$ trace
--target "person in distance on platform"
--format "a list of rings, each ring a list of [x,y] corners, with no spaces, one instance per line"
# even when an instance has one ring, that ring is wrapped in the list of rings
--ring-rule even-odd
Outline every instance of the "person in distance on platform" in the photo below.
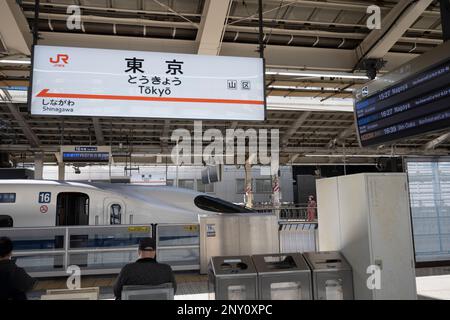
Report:
[[[316,220],[317,219],[316,214],[317,204],[315,200],[313,195],[310,195],[308,199],[307,212],[307,221],[311,222]]]
[[[28,275],[25,270],[17,266],[11,258],[12,257],[13,245],[12,241],[6,237],[1,237],[0,240],[0,300],[26,300],[27,298],[26,293],[32,289],[36,282],[33,278]]]
[[[118,277],[114,286],[114,293],[116,300],[120,300],[122,292],[123,286],[132,285],[158,285],[166,283],[172,283],[175,294],[177,287],[174,274],[170,265],[158,263],[155,258],[156,254],[155,249],[156,245],[154,240],[148,237],[140,240],[138,252],[139,258],[136,262],[128,264],[122,269]]]

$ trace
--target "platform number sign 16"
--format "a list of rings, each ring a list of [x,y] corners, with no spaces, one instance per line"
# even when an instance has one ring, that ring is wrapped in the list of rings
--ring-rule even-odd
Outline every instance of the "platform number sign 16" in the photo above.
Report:
[[[39,195],[39,202],[40,204],[45,203],[50,203],[51,201],[51,192],[40,192]]]

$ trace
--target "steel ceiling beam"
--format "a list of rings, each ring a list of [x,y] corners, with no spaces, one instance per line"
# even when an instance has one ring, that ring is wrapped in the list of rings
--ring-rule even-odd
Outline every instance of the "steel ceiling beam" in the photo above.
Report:
[[[93,117],[92,120],[94,128],[97,144],[98,145],[105,145],[105,141],[101,124],[99,118],[95,117]]]
[[[106,24],[112,24],[134,25],[137,27],[147,26],[154,27],[181,28],[186,29],[197,29],[195,26],[188,22],[180,21],[175,22],[169,21],[163,21],[147,19],[137,18],[123,18],[100,16],[83,16],[83,22],[99,23]],[[46,19],[54,21],[65,21],[71,16],[67,14],[55,13],[40,13],[40,19]],[[34,17],[34,12],[30,11],[26,11],[24,15],[28,18]]]
[[[338,148],[331,150],[327,148],[305,147],[289,147],[281,149],[281,155],[286,156],[297,157],[294,155],[299,155],[296,159],[308,157],[311,159],[315,159],[314,155],[319,156],[337,158],[345,156],[355,158],[359,155],[362,157],[374,158],[379,157],[389,157],[393,156],[391,148],[385,148],[377,150],[366,148],[342,148]],[[32,153],[38,151],[53,154],[59,152],[59,146],[47,146],[49,145],[42,146],[38,149],[29,146],[9,144],[0,145],[0,150],[7,152],[28,152]],[[417,148],[396,148],[394,156],[420,156],[427,155],[431,156],[436,155],[448,155],[448,149],[425,150]],[[170,152],[166,154],[161,154],[161,150],[160,146],[142,146],[137,145],[133,146],[133,153],[142,153],[151,156],[156,156],[160,155],[165,156],[171,156]],[[123,153],[123,149],[118,146],[112,146],[112,153]]]
[[[79,47],[115,49],[122,49],[125,47],[131,50],[196,54],[198,51],[198,45],[195,41],[174,39],[160,39],[150,38],[117,36],[113,37],[102,35],[81,34],[50,32],[41,32],[41,38],[40,43],[44,45],[74,46]],[[265,55],[267,67],[276,68],[338,71],[347,72],[352,71],[355,65],[356,58],[353,50],[332,49],[322,48],[292,47],[271,45],[267,45],[265,49]],[[221,49],[221,56],[227,56],[258,57],[254,44],[234,43],[223,42]],[[403,53],[388,53],[386,56],[388,63],[383,71],[389,71],[418,56],[417,54]]]
[[[425,145],[423,149],[426,150],[432,150],[450,139],[450,132],[447,132],[429,142]]]
[[[341,144],[349,137],[353,134],[355,133],[355,126],[354,122],[351,126],[345,129],[338,134],[335,138],[330,140],[327,146],[329,147],[327,148],[333,148],[338,145]]]
[[[3,93],[3,99],[9,111],[16,121],[20,126],[25,136],[28,140],[32,148],[39,148],[41,144],[39,139],[32,129],[16,106],[10,102],[12,100],[10,95],[8,91],[4,89],[0,89]]]
[[[325,9],[330,9],[350,11],[361,12],[366,12],[368,5],[373,4],[373,3],[368,4],[367,1],[352,1],[352,3],[348,2],[326,1],[296,0],[291,1],[291,6],[304,7],[316,8]],[[428,16],[439,17],[439,11],[433,10],[428,10],[423,13]],[[282,0],[263,0],[267,4],[278,5]],[[380,6],[382,11],[388,11],[394,8],[391,6]],[[407,0],[413,2],[418,0]],[[286,1],[283,2],[286,3]]]
[[[374,29],[366,38],[355,50],[357,56],[359,60],[366,58],[383,58],[405,33],[417,20],[434,0],[420,0],[416,1],[406,0],[400,0],[397,4],[386,16],[381,23],[381,29]]]
[[[198,54],[209,55],[217,55],[220,53],[220,49],[227,17],[228,16],[232,1],[230,0],[206,0],[203,9],[202,19],[200,25],[197,35],[196,41],[198,44]]]
[[[301,113],[300,115],[295,121],[285,134],[281,137],[280,142],[281,142],[281,146],[286,146],[290,138],[294,136],[298,130],[307,120],[311,114],[310,110],[305,112]]]
[[[32,38],[27,20],[24,15],[17,1],[13,0],[2,0],[0,3],[0,33],[9,53],[12,55],[22,54],[27,56],[31,55],[31,50]]]
[[[139,14],[154,15],[173,16],[177,16],[178,14],[172,12],[167,10],[162,11],[150,10],[142,10],[140,9],[136,10],[120,8],[110,7],[100,7],[96,6],[80,5],[80,9],[84,10],[97,11],[121,13],[125,13],[132,14],[132,13]],[[49,3],[47,2],[45,3],[41,3],[40,7],[51,8],[62,8],[64,9],[68,7],[68,4]],[[200,17],[202,14],[192,13],[180,13],[186,17]],[[23,4],[27,5],[34,6],[35,3],[31,1],[23,1]]]
[[[93,16],[83,17],[83,22],[87,22],[105,24],[112,24],[135,25],[137,29],[143,26],[152,27],[178,28],[183,29],[198,29],[189,22],[182,22],[162,21],[137,18],[124,18]],[[224,30],[224,25],[217,24],[220,18],[208,20],[214,22],[216,27],[210,25],[208,21],[202,23],[197,34],[196,42],[199,43],[199,50],[200,54],[214,54],[220,50],[220,43]],[[362,40],[366,38],[367,33],[345,32],[335,32],[316,30],[307,30],[265,27],[264,31],[266,34],[315,37]],[[442,39],[418,38],[402,36],[398,40],[403,42],[423,44],[433,44],[437,45],[442,43]],[[70,15],[65,14],[47,13],[40,13],[41,19],[47,19],[50,21],[66,21]],[[232,32],[255,33],[255,27],[247,26],[227,25],[225,31]],[[313,22],[312,24],[316,24],[327,26],[331,24],[334,26],[339,26],[333,23]],[[35,15],[29,10],[24,16],[31,18]],[[297,23],[310,24],[310,21],[297,21]],[[419,32],[428,32],[429,30],[424,29],[415,31]],[[220,2],[221,5],[227,1]],[[347,25],[347,27],[352,27],[352,25]],[[220,1],[218,0],[209,0],[212,1]]]
[[[160,136],[160,140],[161,152],[168,152],[168,144],[170,140],[170,120],[164,120],[164,125],[161,132]]]

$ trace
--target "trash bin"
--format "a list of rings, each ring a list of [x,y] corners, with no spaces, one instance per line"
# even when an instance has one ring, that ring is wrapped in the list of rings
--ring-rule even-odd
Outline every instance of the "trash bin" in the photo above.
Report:
[[[208,270],[208,282],[209,300],[255,300],[258,298],[257,293],[257,275],[255,267],[250,256],[235,256],[229,257],[220,256],[211,258]]]
[[[351,266],[340,252],[328,252],[309,252],[303,254],[312,271],[313,293],[315,300],[351,300],[354,298],[353,293],[353,279]]]
[[[271,254],[253,255],[252,258],[255,265],[258,276],[258,282],[259,298],[263,300],[312,300],[312,288],[311,271],[303,256],[299,253],[291,253],[287,254]]]

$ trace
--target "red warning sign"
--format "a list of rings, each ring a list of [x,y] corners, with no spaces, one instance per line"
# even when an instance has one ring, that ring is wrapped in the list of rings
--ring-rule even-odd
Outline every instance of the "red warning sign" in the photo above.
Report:
[[[46,205],[42,205],[40,208],[40,212],[44,214],[48,212],[48,206]]]

